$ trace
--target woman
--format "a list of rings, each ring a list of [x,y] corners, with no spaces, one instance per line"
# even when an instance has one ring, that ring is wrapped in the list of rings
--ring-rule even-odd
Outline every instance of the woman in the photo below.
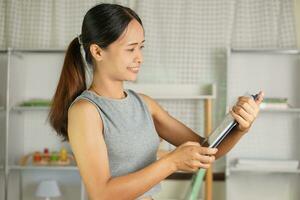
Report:
[[[203,147],[199,144],[204,139],[167,113],[157,102],[147,95],[137,93],[131,90],[124,90],[123,81],[135,81],[143,60],[142,51],[145,41],[142,21],[134,11],[124,6],[113,4],[100,4],[90,9],[86,14],[83,21],[81,35],[71,42],[67,50],[63,67],[49,116],[51,124],[60,136],[70,142],[80,173],[87,190],[90,199],[152,199],[151,196],[160,191],[160,182],[168,176],[178,170],[194,172],[201,168],[208,168],[213,161],[229,151],[240,138],[247,132],[259,111],[259,104],[262,100],[262,93],[256,102],[248,97],[240,97],[237,103],[233,108],[232,114],[239,124],[232,132],[230,136],[219,146],[219,150]],[[156,154],[159,144],[159,136],[177,147],[174,151],[156,161]],[[85,72],[93,70],[93,79],[90,85],[86,83],[87,79]]]

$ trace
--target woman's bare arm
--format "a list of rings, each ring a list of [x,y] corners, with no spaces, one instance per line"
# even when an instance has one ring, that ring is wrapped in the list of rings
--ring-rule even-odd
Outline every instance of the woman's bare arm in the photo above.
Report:
[[[143,94],[139,94],[145,101],[152,115],[156,129],[161,138],[176,146],[178,146],[186,142],[191,141],[198,142],[201,144],[204,139],[188,127],[173,117],[160,106],[155,100],[148,96]],[[240,139],[249,129],[252,123],[255,119],[259,111],[259,105],[263,99],[263,93],[260,93],[260,97],[256,102],[252,99],[248,97],[240,97],[236,105],[233,107],[235,112],[232,114],[239,124],[239,126],[233,129],[231,132],[221,144],[218,148],[218,151],[216,155],[216,159],[224,155],[234,147],[234,146]]]
[[[167,141],[175,146],[178,146],[186,142],[191,141],[201,143],[204,139],[204,138],[200,136],[188,127],[178,120],[172,116],[159,105],[155,100],[148,96],[143,94],[139,94],[143,99],[146,103],[152,115],[152,116],[156,130],[160,137]]]

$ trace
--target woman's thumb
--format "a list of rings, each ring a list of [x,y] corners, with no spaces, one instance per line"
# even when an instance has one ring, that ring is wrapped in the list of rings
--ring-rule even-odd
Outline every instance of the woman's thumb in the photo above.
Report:
[[[258,96],[255,101],[258,106],[263,100],[264,98],[264,92],[262,91],[261,90],[258,94]]]

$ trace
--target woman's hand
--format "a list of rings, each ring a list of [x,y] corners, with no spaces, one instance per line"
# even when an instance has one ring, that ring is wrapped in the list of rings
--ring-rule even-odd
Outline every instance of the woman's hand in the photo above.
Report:
[[[183,144],[178,147],[173,151],[170,153],[166,155],[173,164],[174,164],[176,171],[178,170],[182,171],[195,172],[199,170],[199,168],[209,168],[212,163],[214,162],[215,158],[214,154],[216,154],[217,150],[216,148],[211,148],[203,147],[197,142],[190,142],[190,141]]]
[[[248,97],[244,96],[238,98],[238,102],[234,105],[230,111],[230,112],[233,117],[238,123],[237,130],[240,132],[244,133],[248,132],[249,129],[256,118],[258,114],[260,109],[259,108],[260,103],[263,101],[263,97],[264,95],[262,91],[260,91],[257,98],[255,101],[252,97]]]

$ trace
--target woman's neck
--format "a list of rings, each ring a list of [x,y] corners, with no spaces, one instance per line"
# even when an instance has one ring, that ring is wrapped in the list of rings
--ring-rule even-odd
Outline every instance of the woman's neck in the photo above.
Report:
[[[126,96],[125,92],[124,94],[123,81],[109,81],[97,80],[93,80],[93,81],[89,89],[90,90],[96,93],[97,95],[110,98],[117,99],[122,99],[126,97]]]

